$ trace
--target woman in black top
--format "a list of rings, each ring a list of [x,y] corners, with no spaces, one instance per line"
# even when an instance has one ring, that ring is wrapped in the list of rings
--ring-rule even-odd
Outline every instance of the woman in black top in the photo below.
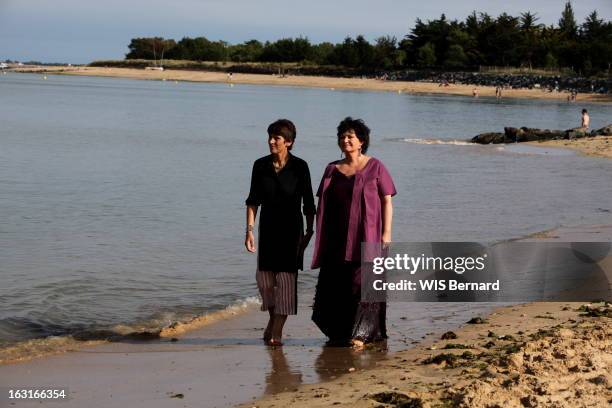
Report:
[[[262,309],[269,312],[270,318],[264,333],[264,339],[268,345],[281,345],[282,331],[288,314],[297,314],[297,269],[303,269],[303,253],[313,234],[313,220],[316,212],[312,190],[310,175],[307,163],[289,152],[293,146],[296,135],[296,129],[292,122],[286,119],[281,119],[268,126],[268,144],[271,154],[254,161],[249,195],[246,201],[247,209],[246,213],[247,223],[245,245],[249,252],[256,252],[255,241],[253,232],[258,206],[262,206],[259,227],[259,247],[257,263],[257,284],[263,301]],[[306,217],[307,225],[304,233],[302,212]]]

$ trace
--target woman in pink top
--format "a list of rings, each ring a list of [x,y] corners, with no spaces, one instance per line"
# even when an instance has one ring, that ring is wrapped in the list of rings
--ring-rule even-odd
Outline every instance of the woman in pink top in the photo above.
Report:
[[[387,243],[391,242],[392,198],[397,193],[391,177],[382,162],[365,154],[369,146],[370,130],[362,120],[347,117],[337,127],[337,143],[344,156],[342,160],[332,162],[326,167],[317,194],[319,201],[317,211],[317,231],[312,269],[320,268],[316,292],[312,319],[334,345],[352,344],[360,348],[364,343],[386,339],[386,304],[382,302],[361,302],[361,243]]]

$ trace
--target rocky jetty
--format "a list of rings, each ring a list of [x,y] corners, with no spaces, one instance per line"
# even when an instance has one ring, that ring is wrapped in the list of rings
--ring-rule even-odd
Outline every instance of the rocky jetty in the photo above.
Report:
[[[469,72],[438,72],[416,71],[395,72],[390,79],[405,80],[428,80],[439,83],[460,84],[465,84],[479,86],[500,86],[509,89],[541,89],[551,91],[560,91],[584,93],[593,93],[606,94],[612,92],[612,80],[608,78],[588,78],[577,76],[518,74],[504,74]]]
[[[594,130],[590,132],[582,128],[576,128],[564,130],[556,130],[521,127],[522,128],[505,127],[503,132],[490,132],[478,134],[469,140],[469,142],[480,144],[491,144],[514,143],[536,141],[572,139],[600,136],[612,136],[612,123],[602,128]]]

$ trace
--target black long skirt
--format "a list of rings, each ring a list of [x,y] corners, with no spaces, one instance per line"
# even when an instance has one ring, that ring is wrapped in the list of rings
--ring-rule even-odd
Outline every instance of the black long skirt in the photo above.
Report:
[[[359,263],[345,262],[339,264],[325,265],[321,266],[316,289],[312,319],[322,332],[329,338],[330,342],[341,344],[354,339],[360,340],[366,343],[387,339],[386,328],[386,302],[361,302],[361,269]]]

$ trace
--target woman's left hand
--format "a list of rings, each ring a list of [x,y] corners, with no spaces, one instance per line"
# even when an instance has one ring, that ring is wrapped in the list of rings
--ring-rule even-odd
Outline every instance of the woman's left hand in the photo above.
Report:
[[[391,233],[389,232],[383,232],[381,239],[383,247],[388,247],[391,243]]]

